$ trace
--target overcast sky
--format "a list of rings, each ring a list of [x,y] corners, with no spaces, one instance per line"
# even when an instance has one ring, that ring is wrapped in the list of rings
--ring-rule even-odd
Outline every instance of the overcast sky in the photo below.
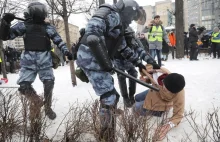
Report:
[[[82,14],[78,14],[76,15],[72,15],[69,20],[69,22],[79,27],[79,29],[85,27],[87,22],[84,15]],[[137,1],[139,5],[143,6],[150,5],[155,5],[155,2],[162,1],[164,0],[135,0]],[[136,28],[136,24],[134,23],[132,23],[132,27],[135,29]],[[106,0],[106,2],[111,4],[113,0]],[[174,1],[176,0],[171,0]]]

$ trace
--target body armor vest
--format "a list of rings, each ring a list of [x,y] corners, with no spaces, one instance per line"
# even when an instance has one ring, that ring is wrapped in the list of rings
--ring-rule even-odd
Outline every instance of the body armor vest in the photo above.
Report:
[[[119,11],[110,5],[104,4],[105,5],[101,5],[100,7],[93,16],[93,17],[97,17],[102,19],[105,20],[106,24],[107,24],[106,27],[107,27],[106,31],[104,35],[105,37],[105,41],[108,52],[109,57],[110,57],[112,60],[114,56],[119,47],[122,43],[124,33],[124,29],[122,23],[113,29],[113,30],[115,29],[119,29],[120,31],[120,35],[116,38],[111,37],[108,35],[107,34],[109,30],[108,27],[109,27],[107,17],[111,12],[112,11],[118,12]]]
[[[38,52],[50,51],[51,49],[51,43],[46,31],[46,25],[41,25],[30,23],[25,23],[26,28],[26,32],[23,38],[24,40],[24,44],[26,52],[27,51],[40,51]]]

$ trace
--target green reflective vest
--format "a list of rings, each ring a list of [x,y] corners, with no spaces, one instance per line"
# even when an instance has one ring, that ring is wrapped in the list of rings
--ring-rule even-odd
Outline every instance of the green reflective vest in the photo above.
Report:
[[[215,33],[213,31],[212,35],[211,42],[218,43],[220,43],[220,39],[212,39],[216,37],[220,34],[219,32]]]
[[[159,26],[158,28],[155,26],[153,26],[151,32],[149,34],[149,41],[153,41],[151,42],[155,41],[159,41],[162,42],[163,40],[163,31],[162,26]]]

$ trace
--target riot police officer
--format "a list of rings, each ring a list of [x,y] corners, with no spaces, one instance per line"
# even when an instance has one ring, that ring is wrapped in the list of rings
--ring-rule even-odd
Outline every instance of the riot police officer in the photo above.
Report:
[[[48,117],[48,118],[52,120],[56,118],[56,113],[51,109],[52,99],[52,94],[54,86],[54,81],[55,79],[52,68],[51,45],[50,39],[56,44],[63,54],[67,56],[71,61],[72,55],[68,50],[65,43],[64,43],[59,35],[56,31],[54,27],[49,24],[45,23],[44,21],[47,16],[47,10],[45,5],[39,2],[34,2],[29,4],[27,9],[24,15],[27,21],[23,22],[19,22],[11,28],[11,21],[15,20],[15,15],[6,12],[1,20],[0,31],[0,38],[3,40],[12,40],[19,36],[24,36],[24,42],[25,50],[22,54],[20,63],[21,67],[19,78],[17,82],[20,86],[18,90],[19,90],[21,94],[25,95],[31,102],[39,105],[40,106],[44,105],[45,109],[45,113]],[[39,97],[34,89],[31,84],[33,83],[35,79],[38,73],[40,79],[44,85],[44,103]]]
[[[145,66],[141,62],[141,61],[138,57],[131,49],[127,47],[126,42],[124,36],[124,31],[129,25],[134,20],[143,25],[146,20],[146,14],[144,10],[140,8],[136,1],[132,0],[120,0],[114,5],[101,5],[100,7],[89,21],[85,29],[85,33],[81,41],[77,54],[77,63],[80,68],[84,71],[93,87],[97,95],[100,96],[100,114],[102,133],[104,137],[106,131],[106,134],[112,125],[114,118],[112,118],[115,109],[119,98],[119,94],[114,87],[114,81],[110,73],[113,67],[112,60],[117,50],[125,58],[130,62],[136,66],[145,70]]]
[[[148,54],[150,53],[146,53],[145,49],[139,39],[135,37],[135,33],[133,29],[130,27],[128,27],[125,31],[124,36],[128,47],[132,49],[138,56],[141,60],[143,60],[148,63],[153,65],[154,68],[160,68],[159,65],[157,65],[155,60]],[[123,98],[124,103],[126,107],[130,107],[135,103],[134,96],[134,95],[136,91],[136,82],[129,80],[129,87],[127,90],[127,86],[126,79],[123,75],[119,74],[117,74],[120,91]],[[114,57],[114,63],[115,67],[123,71],[127,71],[127,73],[136,78],[137,78],[137,74],[138,75],[134,65],[130,62],[128,62],[118,51]]]

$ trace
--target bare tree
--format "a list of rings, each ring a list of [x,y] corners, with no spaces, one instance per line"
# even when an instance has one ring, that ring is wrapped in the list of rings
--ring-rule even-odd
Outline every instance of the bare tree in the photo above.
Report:
[[[0,17],[2,17],[4,13],[8,13],[19,14],[23,9],[24,11],[24,6],[26,2],[25,0],[21,1],[23,0],[0,0]],[[4,41],[0,40],[0,55],[2,62],[1,66],[2,68],[3,77],[6,78],[7,78],[5,63],[3,48],[3,42]]]
[[[105,0],[99,0],[99,6],[105,3]]]
[[[89,4],[86,0],[51,0],[46,0],[46,1],[50,8],[54,10],[54,14],[59,15],[64,21],[65,30],[66,38],[67,45],[70,51],[71,52],[72,52],[71,48],[70,39],[69,31],[68,20],[71,14],[76,14],[88,12],[91,8],[94,3],[94,1],[91,1],[93,2]],[[73,61],[70,61],[70,69],[71,73],[72,85],[75,86],[77,85],[75,74],[74,63]]]
[[[184,18],[183,13],[183,0],[179,0],[175,2],[175,7],[176,11],[175,13],[176,25],[176,29],[175,27],[176,31],[176,58],[180,58],[179,59],[184,57],[184,34],[183,36],[184,30],[184,21],[183,16]]]

